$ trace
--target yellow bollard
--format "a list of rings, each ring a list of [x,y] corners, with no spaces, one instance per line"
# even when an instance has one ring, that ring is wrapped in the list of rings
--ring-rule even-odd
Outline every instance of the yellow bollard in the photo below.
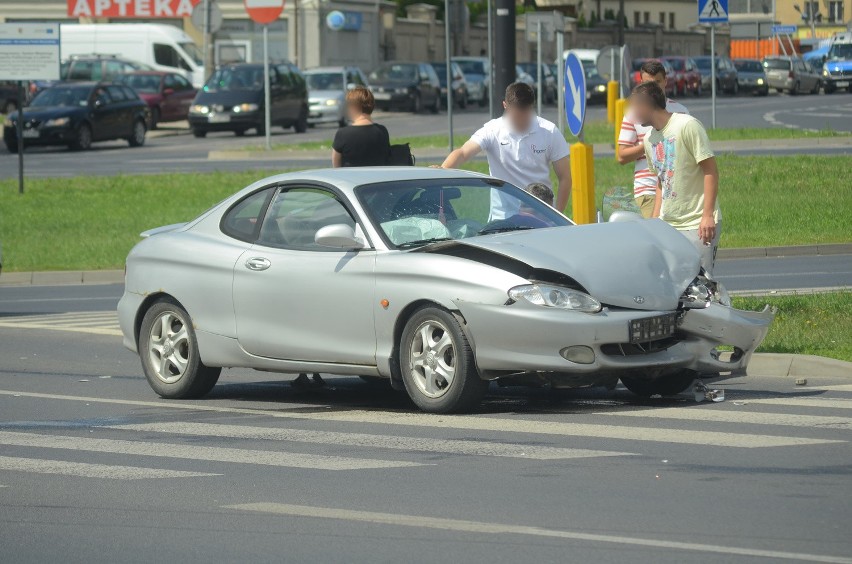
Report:
[[[594,159],[592,145],[579,142],[570,146],[570,158],[572,178],[572,199],[573,219],[575,223],[582,224],[594,223],[596,219],[595,204]]]
[[[609,81],[607,84],[607,119],[610,124],[614,124],[615,110],[615,104],[618,97],[619,85],[618,81]]]
[[[617,160],[618,141],[621,130],[621,125],[625,115],[627,106],[627,99],[621,98],[615,102],[614,136],[616,151],[616,158]]]

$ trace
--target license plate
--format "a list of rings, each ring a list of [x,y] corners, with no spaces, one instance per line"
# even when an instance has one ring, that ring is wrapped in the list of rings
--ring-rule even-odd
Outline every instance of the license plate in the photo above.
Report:
[[[210,114],[207,120],[211,123],[225,123],[230,122],[230,114]]]
[[[849,86],[849,82],[847,81],[840,81],[836,83],[836,86],[839,88],[847,87]]]
[[[390,100],[391,98],[391,94],[389,93],[375,93],[373,97],[377,100]]]
[[[629,329],[630,343],[638,343],[651,341],[661,339],[673,335],[675,330],[676,320],[676,314],[672,313],[654,317],[632,320],[629,323]]]
[[[36,138],[40,137],[40,131],[37,129],[24,129],[22,133],[23,138]]]

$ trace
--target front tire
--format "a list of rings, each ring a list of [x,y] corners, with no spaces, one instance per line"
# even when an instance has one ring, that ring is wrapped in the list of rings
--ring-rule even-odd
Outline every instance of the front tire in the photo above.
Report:
[[[445,309],[435,306],[426,306],[414,312],[405,325],[399,347],[399,365],[406,391],[414,403],[424,411],[432,413],[447,413],[468,411],[479,404],[488,386],[488,382],[480,379],[475,363],[473,351],[457,319]]]
[[[221,368],[206,367],[201,361],[197,345],[197,341],[191,319],[185,309],[172,299],[164,299],[154,304],[145,314],[139,332],[138,349],[142,362],[143,370],[150,386],[161,397],[169,399],[183,399],[203,397],[215,386],[221,372]]]
[[[151,110],[150,126],[150,130],[157,130],[161,117],[161,112],[159,108],[156,107]]]
[[[303,109],[298,119],[295,123],[293,127],[295,132],[299,134],[305,133],[308,129],[307,110]]]
[[[667,396],[677,395],[690,387],[698,375],[695,371],[684,369],[678,369],[667,372],[655,379],[623,376],[621,380],[625,387],[633,393],[641,397],[649,397],[654,395]]]
[[[73,150],[88,150],[91,148],[92,140],[92,131],[90,125],[83,123],[78,128],[75,137],[69,147]]]
[[[195,138],[202,138],[206,137],[207,133],[207,131],[202,129],[194,128],[193,127],[192,132],[192,133]]]

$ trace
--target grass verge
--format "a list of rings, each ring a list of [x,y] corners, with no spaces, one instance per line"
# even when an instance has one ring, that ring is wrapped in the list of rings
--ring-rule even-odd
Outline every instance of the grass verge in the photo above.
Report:
[[[770,297],[734,297],[733,302],[735,307],[754,310],[760,309],[767,303],[778,308],[778,313],[766,339],[758,351],[767,352],[818,355],[852,362],[852,292],[831,293]]]
[[[148,228],[189,220],[220,200],[270,172],[250,171],[201,174],[169,174],[136,176],[29,179],[26,194],[18,196],[16,179],[0,180],[0,233],[4,254],[4,269],[11,271],[97,269],[121,268],[128,251],[138,239],[138,233]],[[852,215],[852,192],[842,171],[848,169],[848,156],[799,156],[792,158],[721,156],[719,162],[722,173],[721,202],[724,217],[722,243],[724,247],[764,246],[850,242],[849,219]],[[621,167],[612,159],[599,159],[595,162],[599,201],[605,189],[614,186],[630,186],[632,174],[629,167]],[[481,171],[488,170],[484,162],[475,162],[470,168]]]
[[[827,129],[816,131],[782,128],[720,128],[707,131],[712,141],[764,140],[812,138],[827,137],[844,137],[852,135],[852,133]],[[586,143],[614,144],[614,128],[603,121],[594,121],[586,124],[584,130]],[[445,149],[448,144],[446,135],[429,135],[393,138],[393,143],[409,143],[413,149]],[[329,140],[307,142],[292,144],[274,144],[272,148],[276,150],[290,151],[331,150],[332,136],[329,132]],[[454,135],[454,146],[459,147],[469,139],[469,135]],[[261,145],[250,145],[243,148],[247,151],[264,151]],[[572,143],[578,140],[569,134],[567,139]]]

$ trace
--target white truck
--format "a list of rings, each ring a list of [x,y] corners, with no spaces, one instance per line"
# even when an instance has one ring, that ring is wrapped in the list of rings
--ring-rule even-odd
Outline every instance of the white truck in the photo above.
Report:
[[[177,27],[165,24],[131,23],[108,23],[104,24],[62,24],[61,29],[61,55],[65,59],[75,55],[113,55],[146,64],[157,70],[180,72],[198,88],[202,87],[205,76],[201,51],[187,34]]]

